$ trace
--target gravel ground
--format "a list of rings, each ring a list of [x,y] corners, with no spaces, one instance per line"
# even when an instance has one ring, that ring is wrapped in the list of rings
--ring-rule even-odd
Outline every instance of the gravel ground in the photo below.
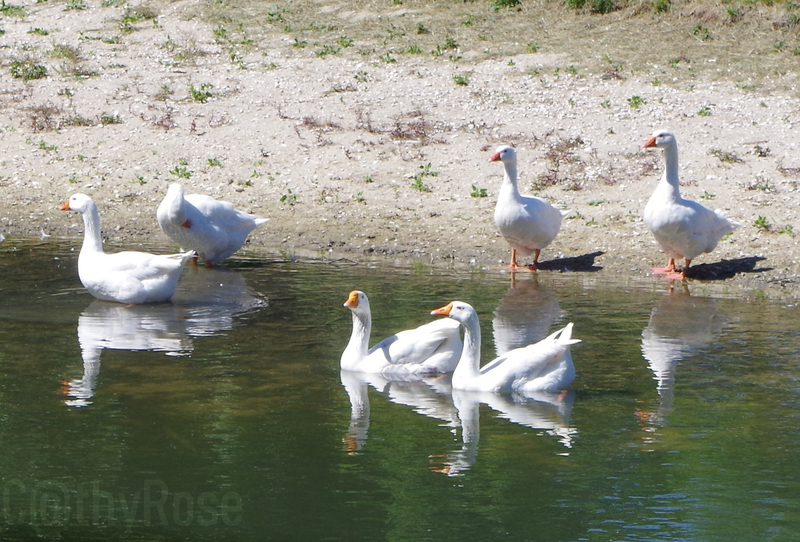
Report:
[[[271,220],[251,235],[249,254],[281,252],[330,258],[373,259],[500,269],[511,256],[491,219],[503,167],[488,160],[497,145],[514,144],[519,157],[520,188],[571,211],[557,239],[542,253],[542,272],[596,270],[603,274],[642,276],[666,260],[640,217],[664,165],[660,152],[641,148],[655,128],[669,128],[679,140],[682,195],[723,211],[742,225],[713,252],[695,259],[697,280],[725,281],[734,293],[796,299],[800,257],[797,239],[800,168],[800,100],[796,91],[776,92],[745,89],[719,78],[673,82],[682,66],[656,66],[642,73],[589,75],[571,70],[569,56],[550,52],[488,57],[466,49],[457,63],[422,55],[407,55],[383,62],[351,55],[312,55],[287,45],[285,37],[235,58],[215,39],[213,26],[181,15],[188,5],[176,1],[160,11],[157,25],[148,23],[115,43],[109,7],[65,12],[63,4],[31,4],[24,19],[4,18],[5,63],[33,58],[48,68],[48,78],[22,81],[7,68],[0,73],[0,133],[4,150],[0,168],[0,232],[8,245],[17,236],[80,237],[83,231],[79,216],[56,209],[72,192],[85,192],[99,203],[104,235],[116,243],[169,243],[156,224],[155,210],[169,182],[181,181],[189,192],[207,193]],[[79,59],[54,58],[58,44],[75,44]],[[58,29],[43,36],[37,29]]]

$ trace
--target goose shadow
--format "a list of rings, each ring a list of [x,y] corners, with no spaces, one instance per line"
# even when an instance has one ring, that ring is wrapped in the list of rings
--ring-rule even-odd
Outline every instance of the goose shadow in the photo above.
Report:
[[[750,273],[770,271],[770,267],[758,267],[758,262],[767,259],[761,256],[752,256],[726,260],[722,260],[718,262],[698,264],[690,267],[687,274],[688,278],[700,280],[724,280],[732,278],[736,275],[742,273]]]
[[[538,263],[537,266],[541,270],[567,272],[596,272],[601,270],[602,266],[596,265],[595,259],[605,253],[602,251],[595,252],[573,257],[559,258]]]

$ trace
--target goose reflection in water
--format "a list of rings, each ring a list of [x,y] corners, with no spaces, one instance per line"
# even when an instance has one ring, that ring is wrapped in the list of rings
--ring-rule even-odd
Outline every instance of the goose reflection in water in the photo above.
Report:
[[[573,437],[578,431],[568,425],[574,400],[574,391],[552,392],[539,392],[530,396],[525,396],[453,390],[452,395],[462,433],[462,447],[446,455],[441,465],[432,467],[432,470],[452,476],[462,475],[473,466],[476,461],[480,436],[480,404],[483,403],[498,413],[496,417],[537,430],[541,430],[549,435],[558,437],[559,442],[567,448],[571,448]]]
[[[578,432],[568,425],[574,399],[574,392],[568,391],[558,393],[538,392],[526,397],[488,392],[473,392],[453,390],[453,399],[458,415],[458,424],[461,428],[462,447],[448,454],[432,470],[454,476],[462,474],[472,466],[476,460],[480,433],[479,408],[482,402],[498,413],[498,417],[520,425],[544,431],[550,435],[557,436],[564,447],[571,448],[573,436]],[[500,356],[511,350],[535,343],[549,335],[553,326],[563,315],[555,293],[541,284],[537,275],[533,275],[527,280],[516,281],[516,273],[511,273],[511,285],[494,312],[492,324],[496,355]]]
[[[722,331],[728,322],[714,299],[702,297],[692,297],[687,287],[672,291],[661,298],[651,312],[649,322],[643,331],[641,349],[645,359],[656,380],[659,397],[658,413],[648,413],[644,416],[651,422],[663,424],[672,408],[676,369],[680,361],[697,353],[710,344]]]
[[[555,322],[563,315],[555,293],[539,283],[538,275],[534,274],[529,280],[516,281],[515,273],[511,273],[511,285],[494,312],[492,324],[496,355],[500,356],[513,349],[526,346],[542,339],[548,335]]]
[[[265,305],[266,301],[256,296],[246,285],[241,275],[229,269],[192,267],[186,270],[172,303],[137,305],[128,306],[95,300],[79,316],[77,330],[84,371],[82,377],[64,382],[63,394],[69,397],[64,404],[74,407],[83,407],[91,404],[99,373],[101,352],[105,349],[136,351],[160,351],[172,356],[187,355],[193,350],[192,337],[207,336],[232,329],[237,315]]]
[[[437,375],[426,376],[422,375],[386,375],[341,370],[340,375],[342,384],[349,396],[351,407],[351,415],[348,430],[343,441],[348,454],[353,455],[361,451],[367,443],[370,420],[370,405],[368,393],[370,386],[394,403],[411,407],[416,412],[431,418],[443,421],[445,426],[455,428],[458,423],[458,416],[452,400],[449,376]]]

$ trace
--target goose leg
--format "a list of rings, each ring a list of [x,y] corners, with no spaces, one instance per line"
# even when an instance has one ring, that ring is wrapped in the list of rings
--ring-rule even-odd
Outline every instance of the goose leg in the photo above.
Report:
[[[517,253],[516,249],[512,248],[511,251],[511,260],[510,265],[507,267],[512,270],[536,270],[535,261],[533,265],[529,266],[521,266],[518,264],[516,255]],[[538,249],[536,252],[536,258],[538,258]]]
[[[680,274],[681,275],[681,279],[685,279],[687,275],[690,265],[692,260],[687,258],[686,260],[685,258],[685,264],[683,269]]]
[[[663,268],[659,268],[655,267],[651,269],[655,275],[663,275],[669,280],[673,280],[678,279],[683,280],[685,276],[684,272],[678,273],[675,264],[674,258],[669,258],[667,266]]]
[[[534,259],[532,264],[527,267],[531,270],[535,272],[538,268],[538,262],[541,250],[539,249],[534,249]]]

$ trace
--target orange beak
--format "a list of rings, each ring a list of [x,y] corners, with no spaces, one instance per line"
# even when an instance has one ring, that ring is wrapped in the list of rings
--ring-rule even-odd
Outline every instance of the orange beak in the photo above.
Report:
[[[445,306],[435,310],[431,312],[431,315],[438,316],[449,316],[453,305],[452,303],[453,302],[449,303]]]
[[[344,308],[345,307],[352,309],[358,308],[358,293],[355,291],[351,291],[347,299],[344,304]]]
[[[59,210],[65,211],[70,210],[71,210],[69,203],[69,201],[68,200],[59,206]]]
[[[490,162],[499,161],[501,160],[499,151],[490,157]]]
[[[643,148],[649,148],[656,147],[656,138],[652,137],[648,140],[647,140],[643,146]]]

